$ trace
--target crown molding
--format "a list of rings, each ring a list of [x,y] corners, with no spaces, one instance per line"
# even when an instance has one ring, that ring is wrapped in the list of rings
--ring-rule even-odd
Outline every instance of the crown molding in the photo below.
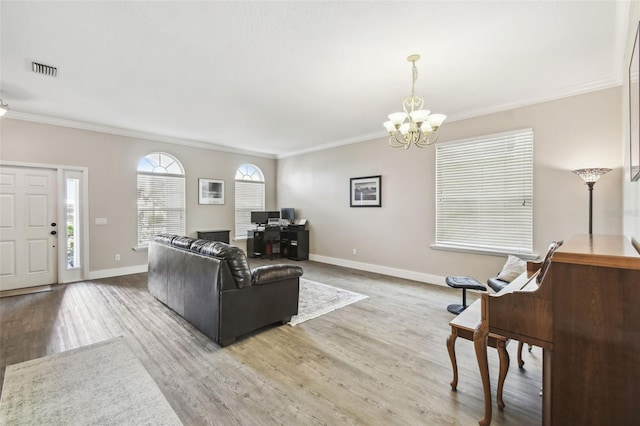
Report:
[[[326,143],[306,149],[280,154],[276,157],[279,159],[296,156],[300,155],[324,150],[338,147],[372,140],[382,138],[388,136],[388,132],[383,130],[374,132],[354,137]]]
[[[447,119],[448,123],[465,120],[525,107],[583,94],[595,91],[602,90],[622,85],[622,76],[618,79],[610,78],[575,86],[551,95],[546,95],[527,98],[515,102],[469,111],[463,113],[450,115]],[[388,137],[388,133],[383,130],[380,131],[327,143],[310,148],[278,155],[277,158],[281,159],[319,151],[361,142],[365,142]]]
[[[207,142],[175,138],[157,134],[89,123],[70,120],[47,116],[18,112],[9,110],[4,117],[14,119],[52,125],[142,139],[225,152],[248,155],[272,159],[281,159],[339,147],[357,143],[370,141],[387,137],[388,133],[382,130],[353,137],[325,143],[306,149],[277,154],[239,149]],[[609,78],[571,87],[553,94],[527,98],[514,102],[450,115],[447,119],[449,123],[483,116],[533,105],[614,87],[621,86],[623,77],[621,74],[618,78]]]
[[[142,139],[179,145],[238,154],[248,155],[272,159],[276,158],[275,154],[246,150],[221,145],[207,142],[185,139],[171,137],[152,133],[90,123],[71,120],[48,116],[19,112],[9,110],[4,117],[12,119],[70,128],[109,134],[139,139]]]
[[[514,102],[465,112],[448,117],[447,122],[452,122],[464,120],[492,114],[525,107],[561,99],[596,91],[603,90],[622,85],[621,75],[620,78],[610,78],[571,87],[555,93],[551,95],[545,95],[527,98]]]

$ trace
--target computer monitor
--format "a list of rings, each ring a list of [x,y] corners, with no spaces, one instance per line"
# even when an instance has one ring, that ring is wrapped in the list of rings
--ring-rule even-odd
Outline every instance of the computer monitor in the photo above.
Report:
[[[281,219],[288,220],[289,222],[293,222],[295,218],[294,209],[295,208],[281,208],[281,212],[280,210],[281,215]]]
[[[251,223],[262,225],[266,224],[268,221],[269,215],[268,217],[268,212],[262,211],[252,211],[250,217]]]
[[[269,219],[280,219],[280,211],[252,211],[250,217],[251,223],[260,225],[264,225],[268,223]]]

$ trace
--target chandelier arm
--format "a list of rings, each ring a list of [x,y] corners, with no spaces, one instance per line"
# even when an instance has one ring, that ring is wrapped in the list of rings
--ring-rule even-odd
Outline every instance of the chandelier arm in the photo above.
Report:
[[[400,148],[405,147],[406,144],[402,141],[398,140],[397,133],[398,135],[397,131],[394,135],[391,135],[388,142],[391,147],[396,148]]]

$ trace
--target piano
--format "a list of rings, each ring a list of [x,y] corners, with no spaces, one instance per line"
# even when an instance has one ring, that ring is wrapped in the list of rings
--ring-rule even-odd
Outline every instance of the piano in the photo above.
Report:
[[[490,333],[538,346],[543,349],[543,387],[542,425],[623,425],[640,424],[640,415],[637,411],[640,399],[640,247],[624,235],[577,235],[562,245],[551,255],[547,266],[537,270],[534,264],[529,263],[525,277],[520,277],[497,295],[481,294],[481,321],[474,332],[474,344],[483,383],[485,403],[485,413],[478,423],[483,426],[490,424],[492,412],[491,389],[487,363],[487,338]]]

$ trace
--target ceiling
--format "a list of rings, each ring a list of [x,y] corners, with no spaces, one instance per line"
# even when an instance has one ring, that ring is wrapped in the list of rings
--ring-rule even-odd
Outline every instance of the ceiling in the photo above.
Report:
[[[277,157],[385,136],[382,124],[388,114],[401,109],[401,100],[411,92],[411,64],[405,60],[411,54],[421,54],[416,92],[424,96],[427,109],[448,115],[448,122],[621,84],[629,8],[629,2],[602,1],[451,1],[395,2],[330,1],[138,2],[128,1],[42,2],[1,0],[0,7],[0,96],[12,109],[6,117],[52,123],[201,146],[205,144]],[[57,77],[39,75],[31,71],[32,60],[59,68]]]

